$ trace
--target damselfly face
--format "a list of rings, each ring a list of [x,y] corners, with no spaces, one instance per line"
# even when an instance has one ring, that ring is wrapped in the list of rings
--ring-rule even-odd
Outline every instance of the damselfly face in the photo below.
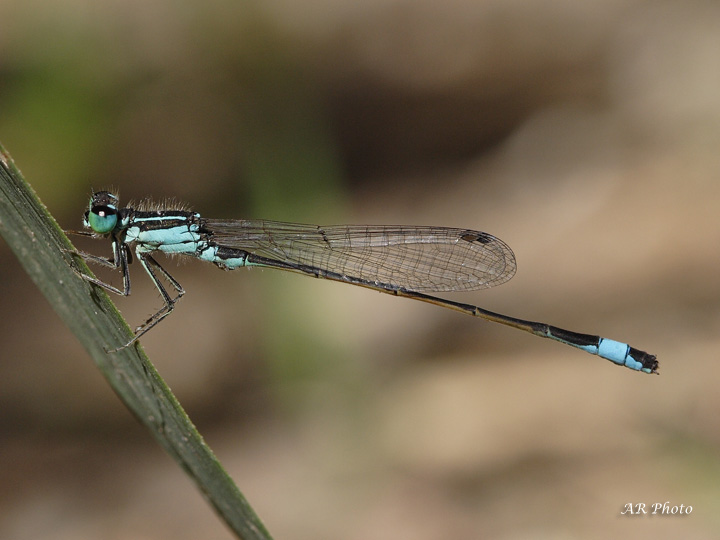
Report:
[[[93,194],[89,204],[89,209],[84,215],[84,226],[91,229],[98,234],[108,234],[116,227],[118,220],[118,211],[117,207],[119,200],[116,196],[106,191],[101,191]]]

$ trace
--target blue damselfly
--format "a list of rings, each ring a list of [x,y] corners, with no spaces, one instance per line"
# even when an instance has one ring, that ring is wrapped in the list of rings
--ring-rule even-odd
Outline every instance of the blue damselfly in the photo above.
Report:
[[[476,306],[432,296],[427,293],[468,291],[493,287],[511,279],[517,270],[514,254],[503,241],[487,233],[466,229],[440,227],[347,225],[335,226],[317,226],[261,220],[231,220],[207,219],[192,211],[181,209],[152,208],[148,205],[120,208],[118,197],[107,191],[98,191],[92,195],[84,220],[88,236],[110,238],[112,245],[112,258],[105,258],[78,251],[73,252],[87,261],[120,270],[123,277],[122,290],[81,272],[83,279],[114,293],[126,296],[130,294],[129,265],[132,261],[131,248],[162,296],[165,305],[136,330],[133,338],[121,348],[131,345],[170,313],[184,292],[183,288],[153,257],[154,252],[190,256],[213,263],[224,270],[255,266],[279,269],[360,286],[386,293],[429,303],[515,328],[578,348],[634,370],[657,374],[658,364],[655,356],[620,342],[598,336],[569,331],[543,323],[528,321],[492,312]],[[170,295],[161,281],[162,276],[175,292]]]

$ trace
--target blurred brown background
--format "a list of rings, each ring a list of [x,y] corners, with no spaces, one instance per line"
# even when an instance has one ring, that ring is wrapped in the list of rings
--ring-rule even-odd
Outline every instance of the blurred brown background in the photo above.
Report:
[[[71,1],[6,0],[0,4],[0,139],[63,227],[77,230],[92,188],[118,186],[122,200],[175,197],[207,216],[316,222],[430,224],[476,228],[497,235],[513,247],[520,267],[514,280],[499,289],[451,297],[504,313],[622,340],[659,355],[661,376],[640,375],[567,347],[438,308],[319,280],[261,270],[225,272],[199,262],[165,264],[188,291],[175,313],[142,340],[149,355],[275,537],[294,540],[587,538],[720,538],[719,309],[720,157],[720,5],[713,1],[649,2],[408,0],[271,2]],[[0,539],[231,539],[196,489],[127,412],[21,269],[5,244],[0,241]],[[133,296],[116,302],[132,325],[161,305],[148,279],[134,266]],[[626,503],[692,505],[690,516],[620,516]],[[108,254],[109,244],[77,240],[81,248]]]

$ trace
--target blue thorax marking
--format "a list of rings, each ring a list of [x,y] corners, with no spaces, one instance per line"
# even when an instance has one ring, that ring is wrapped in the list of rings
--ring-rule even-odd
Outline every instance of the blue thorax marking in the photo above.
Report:
[[[168,253],[180,253],[193,255],[207,243],[206,237],[201,230],[201,222],[199,214],[188,212],[136,212],[132,215],[128,216],[125,237],[125,242],[136,242],[140,248],[150,252],[156,250]]]

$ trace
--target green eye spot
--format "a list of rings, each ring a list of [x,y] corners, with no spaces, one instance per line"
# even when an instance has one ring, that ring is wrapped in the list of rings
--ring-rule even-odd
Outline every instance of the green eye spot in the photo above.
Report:
[[[88,223],[92,230],[100,234],[106,234],[112,231],[116,226],[118,217],[116,209],[105,206],[97,206],[92,208],[88,215]]]

